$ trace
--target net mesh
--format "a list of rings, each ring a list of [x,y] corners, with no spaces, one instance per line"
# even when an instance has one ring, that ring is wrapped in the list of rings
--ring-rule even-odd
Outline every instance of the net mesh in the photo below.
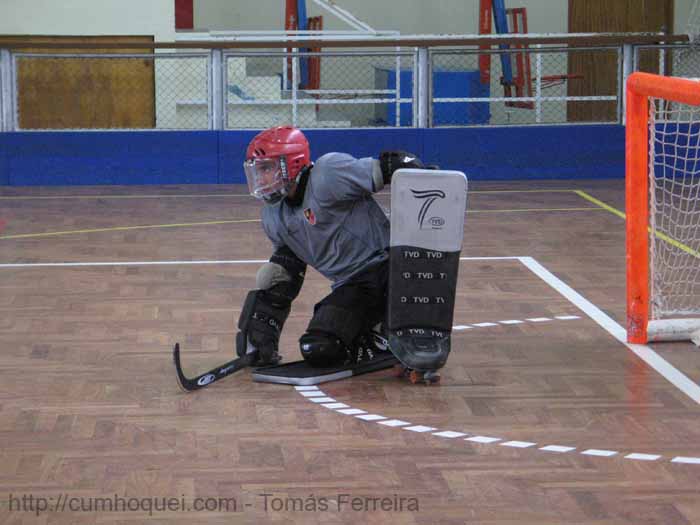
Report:
[[[700,312],[700,107],[650,98],[649,130],[650,248],[650,298],[652,319],[685,316],[697,316]]]

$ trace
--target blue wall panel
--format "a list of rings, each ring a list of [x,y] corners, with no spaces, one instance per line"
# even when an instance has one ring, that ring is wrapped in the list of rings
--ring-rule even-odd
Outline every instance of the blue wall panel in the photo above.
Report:
[[[9,135],[8,133],[0,133],[0,185],[9,185],[9,170],[7,164],[8,141]]]
[[[329,130],[303,130],[310,143],[311,153],[313,159],[317,158],[326,153],[336,151],[346,152],[358,157],[372,156],[377,157],[380,152],[385,149],[404,149],[422,156],[422,130],[408,128],[407,129]],[[248,143],[258,133],[254,131],[227,131],[221,133],[220,144],[220,169],[219,180],[223,183],[246,183],[242,165],[245,159],[245,154]]]
[[[246,183],[245,176],[243,170],[243,163],[245,159],[245,153],[249,142],[259,131],[230,131],[230,132],[219,132],[219,157],[218,178],[220,183],[225,184],[237,184]]]
[[[6,142],[8,160],[9,180],[10,185],[154,184],[217,183],[218,145],[216,132],[51,132],[7,133]]]
[[[56,132],[0,133],[0,185],[23,185],[246,183],[242,168],[246,147],[257,131],[232,131],[156,132]],[[314,158],[331,151],[344,151],[357,157],[376,156],[384,149],[402,149],[416,153],[427,163],[439,164],[442,168],[463,170],[471,180],[484,180],[624,177],[624,127],[616,125],[571,125],[573,126],[474,128],[305,130]]]
[[[444,128],[425,130],[423,160],[439,164],[443,169],[457,169],[465,172],[470,180],[544,179],[561,178],[607,178],[624,176],[624,153],[625,135],[623,126],[611,125],[574,125],[568,126],[481,128]]]

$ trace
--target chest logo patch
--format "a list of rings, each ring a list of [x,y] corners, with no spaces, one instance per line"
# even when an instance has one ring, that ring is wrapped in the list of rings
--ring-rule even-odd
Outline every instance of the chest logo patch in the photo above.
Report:
[[[314,213],[311,208],[307,208],[303,210],[303,213],[305,218],[309,224],[314,225],[316,224],[316,217]]]

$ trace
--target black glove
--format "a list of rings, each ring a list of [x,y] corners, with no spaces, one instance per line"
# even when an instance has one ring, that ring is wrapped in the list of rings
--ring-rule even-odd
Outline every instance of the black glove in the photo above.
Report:
[[[396,170],[404,168],[425,169],[425,166],[421,160],[415,154],[400,150],[394,151],[385,151],[380,154],[379,160],[384,184],[389,184],[392,176]]]
[[[280,305],[273,302],[269,294],[261,290],[252,290],[247,296],[238,323],[239,331],[236,336],[236,351],[238,356],[248,358],[251,365],[261,366],[276,364],[281,360],[278,351],[278,344],[282,328],[290,312],[290,304]]]

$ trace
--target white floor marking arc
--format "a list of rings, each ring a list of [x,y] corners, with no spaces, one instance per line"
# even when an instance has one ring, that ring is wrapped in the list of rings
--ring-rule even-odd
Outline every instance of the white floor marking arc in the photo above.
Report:
[[[488,444],[495,443],[501,441],[502,441],[501,438],[490,437],[484,436],[474,436],[469,438],[465,438],[466,441],[470,441],[479,443]]]
[[[374,422],[389,427],[420,433],[429,433],[433,436],[450,439],[461,438],[465,441],[488,445],[492,444],[504,447],[520,449],[529,449],[536,446],[534,442],[514,440],[504,440],[503,438],[477,435],[470,435],[470,433],[451,430],[440,430],[434,427],[422,425],[412,425],[408,422],[401,420],[367,412],[361,409],[350,407],[343,403],[326,403],[321,405],[343,415],[350,415],[368,422]],[[620,451],[589,448],[577,452],[577,448],[573,446],[553,445],[539,446],[536,450],[548,453],[568,454],[572,453],[581,455],[605,458],[620,456]],[[298,386],[294,388],[306,401],[315,401],[321,397],[309,397],[309,393],[313,392],[325,398],[326,394],[316,386]],[[632,452],[622,456],[625,460],[648,461],[655,461],[663,459],[662,455]],[[677,456],[670,459],[670,463],[695,464],[700,465],[700,457]]]
[[[409,426],[410,424],[411,423],[404,421],[395,419],[391,419],[389,420],[379,421],[378,423],[386,426],[393,427]]]
[[[654,461],[659,459],[663,456],[658,455],[648,454],[634,453],[623,456],[627,459],[631,459],[645,461]]]
[[[366,414],[364,415],[359,415],[354,417],[367,421],[376,421],[388,419],[386,417],[374,414]]]
[[[610,457],[618,454],[617,451],[606,450],[592,449],[588,449],[581,452],[581,454],[586,455],[596,456],[603,457]]]
[[[504,446],[516,448],[528,448],[536,445],[537,444],[532,442],[514,441],[508,441],[499,444],[500,446]]]
[[[339,412],[346,415],[355,415],[362,414],[366,413],[366,411],[359,409],[353,408],[350,408],[346,409],[342,409],[337,411]]]
[[[430,432],[437,429],[433,427],[426,426],[420,425],[414,425],[416,426],[407,427],[403,427],[404,430],[409,430],[414,432],[421,433]]]
[[[594,305],[546,269],[532,257],[518,256],[507,256],[503,257],[460,257],[460,261],[482,260],[517,260],[579,308],[615,338],[626,346],[655,370],[700,405],[700,387],[662,358],[648,346],[630,344],[626,342],[626,334],[624,328]],[[70,262],[48,263],[10,263],[0,264],[0,269],[26,268],[67,267],[119,266],[243,264],[262,264],[268,260],[242,260],[160,261]],[[375,414],[368,414],[359,409],[348,408],[334,411],[346,410],[349,415],[369,421],[380,421],[388,418]],[[653,461],[663,457],[652,454],[630,453],[624,459],[643,461]],[[497,443],[503,439],[484,436],[471,436],[464,440],[481,443]],[[675,463],[700,464],[700,458],[679,456],[670,460]],[[305,399],[318,403],[336,403],[335,399],[329,397],[313,396]],[[409,427],[398,427],[417,432],[429,432],[437,429],[420,425]],[[526,319],[531,322],[545,322],[551,319],[542,317]],[[498,326],[494,323],[480,323],[472,326]],[[297,387],[297,392],[302,392],[304,387]],[[313,388],[306,387],[304,391],[313,391]],[[616,454],[616,451],[597,451]]]
[[[349,405],[343,403],[337,402],[335,403],[330,403],[322,404],[322,407],[323,406],[330,409],[343,409],[350,408]]]
[[[439,432],[436,432],[432,434],[436,436],[454,439],[454,438],[466,436],[467,434],[461,432],[449,431],[443,431]]]
[[[605,330],[623,344],[675,386],[700,405],[700,387],[671,365],[649,347],[645,345],[634,345],[626,342],[626,333],[623,327],[596,306],[550,272],[532,257],[516,257],[520,262],[546,283],[571,302]],[[575,453],[588,456],[601,457],[617,457],[620,451],[601,449],[586,449],[576,453],[576,447],[549,445],[538,448],[541,452]],[[471,436],[464,439],[466,441],[517,448],[531,448],[537,443],[518,441],[504,441],[501,437]],[[622,457],[631,461],[656,461],[663,458],[662,455],[631,452]],[[700,464],[700,457],[677,456],[669,460],[673,463],[692,464]],[[369,421],[386,420],[387,418],[373,413],[369,418],[358,417]],[[551,322],[551,318],[542,317],[526,319],[531,322]],[[499,326],[495,323],[473,323],[472,327],[482,327]],[[567,320],[579,317],[571,315],[560,315],[553,318],[559,320]],[[432,431],[437,429],[416,425],[412,427],[402,427],[407,430],[415,428],[428,428]]]
[[[315,403],[331,403],[336,401],[336,400],[330,397],[311,397],[306,399]]]
[[[576,447],[563,446],[555,445],[550,445],[543,447],[539,448],[539,450],[547,452],[564,453],[573,451]]]
[[[698,457],[676,457],[671,460],[674,463],[697,464],[700,464],[700,458]]]

